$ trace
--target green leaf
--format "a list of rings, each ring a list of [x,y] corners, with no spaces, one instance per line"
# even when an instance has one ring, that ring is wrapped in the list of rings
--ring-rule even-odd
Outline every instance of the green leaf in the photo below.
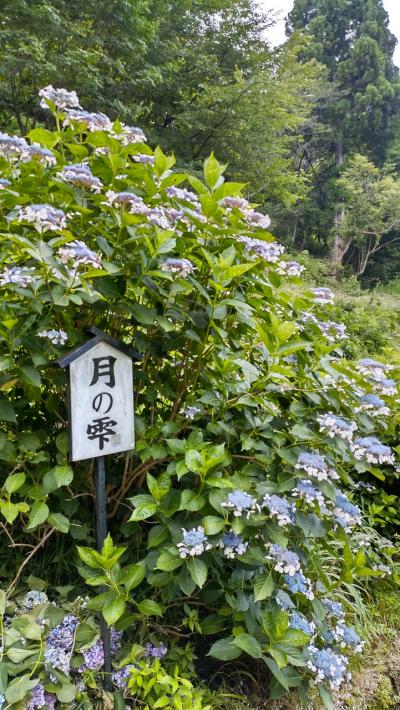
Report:
[[[60,140],[59,136],[55,132],[42,128],[35,128],[28,132],[27,136],[33,144],[34,142],[49,149],[53,148]]]
[[[133,564],[123,569],[118,577],[118,583],[124,585],[127,591],[129,591],[138,586],[143,580],[145,576],[145,566],[144,562]]]
[[[151,528],[148,536],[147,545],[148,549],[152,548],[157,547],[163,543],[167,539],[169,534],[168,529],[164,526],[160,525],[156,525]]]
[[[154,515],[158,506],[156,501],[151,503],[144,503],[139,505],[133,512],[129,519],[129,522],[135,522],[139,521],[144,520]]]
[[[67,465],[59,465],[47,472],[43,478],[43,487],[46,493],[52,492],[63,486],[69,486],[73,479],[74,474],[72,468]]]
[[[29,691],[33,689],[38,683],[38,679],[30,679],[30,675],[24,675],[13,679],[7,688],[5,694],[6,699],[9,704],[17,703],[21,701],[25,698]]]
[[[13,523],[17,517],[20,511],[20,509],[18,505],[11,503],[11,501],[7,501],[4,503],[0,504],[0,511],[3,516],[9,524]]]
[[[49,524],[58,531],[65,534],[69,532],[70,524],[69,519],[61,513],[53,513],[49,515],[48,520]]]
[[[46,503],[40,501],[36,501],[33,505],[31,509],[27,527],[26,528],[28,531],[32,530],[42,524],[47,520],[49,513],[49,509]]]
[[[271,573],[259,576],[256,580],[254,586],[254,595],[255,601],[261,601],[271,596],[274,589],[274,584],[273,579]]]
[[[151,599],[147,599],[137,603],[137,607],[141,614],[145,616],[163,616],[163,610],[161,606],[157,603]]]
[[[126,606],[126,602],[122,597],[118,596],[112,601],[106,604],[102,609],[102,613],[108,625],[114,625],[123,614],[125,610]]]
[[[7,601],[6,594],[4,590],[0,590],[0,615],[1,617],[4,616],[6,609],[6,605]]]
[[[198,587],[202,588],[206,582],[208,571],[207,565],[201,560],[195,557],[192,557],[187,562],[187,567],[190,575],[193,580]]]
[[[185,455],[185,464],[189,470],[195,473],[199,473],[202,471],[204,463],[201,453],[196,450],[192,449],[187,451]]]
[[[10,403],[5,397],[5,396],[0,394],[0,421],[12,422],[15,423],[16,421],[16,415],[15,411],[13,407]]]
[[[163,571],[168,572],[173,571],[179,567],[183,564],[183,559],[176,554],[173,554],[165,549],[160,555],[157,561],[157,568]]]
[[[79,623],[76,630],[74,646],[74,650],[78,650],[84,647],[89,646],[93,643],[98,636],[98,632],[93,627],[88,624],[84,623]]]
[[[230,638],[221,639],[215,642],[211,647],[207,655],[214,657],[220,660],[226,661],[233,660],[237,658],[241,655],[241,649],[236,645],[235,645],[233,637],[228,637]]]
[[[25,474],[22,472],[16,473],[9,476],[6,479],[3,487],[5,488],[10,495],[19,489],[25,482]]]
[[[213,153],[204,161],[204,173],[205,181],[208,187],[212,190],[218,187],[220,183],[220,179],[224,172],[226,167],[218,162]]]
[[[21,377],[24,382],[29,385],[35,387],[39,388],[41,384],[41,379],[40,375],[39,370],[31,366],[23,366],[19,368],[21,373]]]
[[[62,703],[71,703],[75,698],[77,693],[77,689],[74,684],[67,682],[69,683],[62,683],[61,687],[55,689],[55,693],[58,699]]]
[[[207,516],[201,520],[201,524],[205,531],[206,535],[213,535],[217,534],[222,531],[225,526],[225,520],[217,516]]]
[[[284,643],[290,646],[297,647],[301,647],[307,644],[310,640],[309,636],[300,630],[294,629],[287,629],[285,633],[281,639],[282,643]]]
[[[324,706],[327,710],[334,710],[335,706],[332,697],[330,693],[327,689],[320,685],[319,684],[318,689],[319,693]]]
[[[234,638],[234,644],[243,651],[244,651],[254,658],[261,658],[263,654],[262,649],[260,645],[256,639],[248,634],[244,633],[240,634]]]

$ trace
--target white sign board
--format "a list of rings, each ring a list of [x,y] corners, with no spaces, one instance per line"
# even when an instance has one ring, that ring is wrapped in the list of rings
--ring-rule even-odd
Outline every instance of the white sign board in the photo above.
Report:
[[[70,457],[73,462],[134,449],[134,418],[132,361],[130,357],[106,342],[99,342],[70,363],[70,428],[71,448]]]

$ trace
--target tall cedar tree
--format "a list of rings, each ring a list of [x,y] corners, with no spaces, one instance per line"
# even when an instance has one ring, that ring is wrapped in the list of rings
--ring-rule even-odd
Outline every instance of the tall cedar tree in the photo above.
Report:
[[[393,63],[393,54],[397,40],[389,29],[389,18],[381,0],[295,0],[293,9],[287,19],[286,28],[289,35],[296,30],[305,30],[310,40],[304,55],[305,59],[314,58],[326,66],[330,82],[334,83],[336,88],[331,98],[319,110],[320,120],[328,126],[331,139],[329,149],[338,170],[347,155],[357,153],[364,153],[378,165],[384,162],[392,135],[393,118],[399,106],[399,81],[398,70]],[[340,224],[343,218],[343,208],[339,201],[335,211],[336,228],[332,256],[335,271],[342,263],[345,252],[340,236]],[[328,169],[324,168],[329,179],[337,172]]]

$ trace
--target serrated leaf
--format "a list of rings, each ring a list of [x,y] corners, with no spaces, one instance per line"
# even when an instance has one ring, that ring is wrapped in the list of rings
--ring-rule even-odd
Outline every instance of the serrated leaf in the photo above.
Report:
[[[234,638],[234,644],[243,651],[244,651],[254,658],[261,658],[263,654],[262,648],[256,639],[252,636],[248,634],[244,633],[240,634]]]
[[[32,530],[42,524],[47,520],[49,513],[49,509],[46,503],[42,501],[38,501],[33,504],[30,513],[28,523],[26,527],[27,530]]]
[[[226,661],[233,660],[237,658],[241,655],[242,651],[238,646],[234,644],[234,640],[233,637],[228,637],[230,638],[221,639],[215,642],[211,647],[207,655],[214,657],[220,660]]]
[[[192,557],[187,562],[187,567],[190,575],[193,580],[198,587],[202,588],[206,582],[208,571],[207,565],[201,560],[195,557]]]
[[[255,582],[254,587],[254,595],[255,601],[261,601],[265,599],[270,597],[274,589],[274,584],[272,574],[265,574],[258,577]]]
[[[101,610],[104,617],[108,625],[114,625],[123,614],[125,610],[126,606],[125,600],[121,597],[116,597],[114,600],[106,604]]]
[[[24,483],[26,478],[24,472],[19,473],[11,474],[5,481],[3,486],[7,491],[10,495],[19,489]]]

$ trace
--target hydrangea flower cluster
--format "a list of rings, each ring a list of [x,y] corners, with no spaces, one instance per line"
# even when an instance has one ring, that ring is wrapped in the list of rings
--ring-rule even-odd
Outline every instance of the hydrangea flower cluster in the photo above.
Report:
[[[31,590],[25,594],[21,604],[23,608],[28,610],[33,609],[39,605],[48,603],[48,598],[45,592],[35,590]]]
[[[146,643],[145,650],[144,654],[146,658],[151,658],[162,659],[166,654],[168,650],[165,645],[161,644],[157,646],[150,643]]]
[[[2,273],[0,273],[0,285],[4,286],[13,284],[26,288],[34,281],[33,270],[32,268],[18,267],[6,267]]]
[[[22,153],[27,150],[29,146],[26,140],[22,138],[15,136],[11,136],[6,133],[0,133],[0,156],[8,160],[12,160],[20,157]]]
[[[101,180],[93,175],[89,165],[86,163],[81,163],[77,164],[73,164],[64,166],[57,176],[64,181],[80,188],[89,190],[97,193],[101,192],[102,184]]]
[[[267,508],[271,516],[276,518],[279,526],[284,526],[294,524],[294,505],[289,503],[287,499],[276,495],[268,495],[268,494],[263,497],[262,506]]]
[[[374,360],[369,358],[361,359],[357,364],[357,368],[360,373],[371,378],[372,379],[379,382],[385,379],[386,375],[392,368],[392,366]]]
[[[306,268],[304,266],[295,261],[280,261],[279,265],[277,270],[279,274],[288,276],[289,277],[300,277],[303,272]]]
[[[32,145],[26,144],[25,149],[21,150],[20,157],[22,162],[28,162],[32,160],[35,160],[47,167],[52,167],[56,165],[57,161],[55,156],[53,152],[47,148],[43,148],[36,143],[30,144]]]
[[[101,269],[101,256],[91,250],[81,241],[75,240],[62,247],[57,251],[62,263],[66,264],[70,261],[72,261],[75,269],[82,265],[87,265],[97,269]]]
[[[46,330],[38,332],[38,336],[42,338],[46,338],[51,341],[55,345],[64,345],[68,340],[68,336],[66,332],[62,330],[56,330]]]
[[[181,558],[191,557],[200,555],[204,552],[211,549],[211,544],[210,544],[202,526],[189,530],[182,529],[183,535],[183,542],[178,543],[177,547]]]
[[[352,504],[344,494],[340,494],[336,496],[336,504],[333,512],[336,522],[343,527],[346,532],[350,532],[355,525],[361,524],[361,512],[357,505]]]
[[[51,630],[48,637],[44,657],[46,669],[50,672],[50,679],[56,678],[52,670],[57,669],[68,675],[70,670],[70,664],[76,628],[78,624],[78,620],[73,614],[69,614],[64,617],[63,622]]]
[[[310,476],[320,481],[332,479],[334,480],[339,478],[337,473],[333,470],[329,470],[326,462],[322,455],[306,452],[302,452],[298,457],[297,462],[295,465],[295,469],[305,471]]]
[[[84,659],[84,663],[79,669],[80,673],[87,671],[94,671],[98,670],[103,666],[104,662],[104,653],[103,642],[100,638],[97,642],[87,649],[82,651]]]
[[[100,112],[96,113],[90,112],[80,109],[81,110],[68,109],[63,124],[64,127],[75,124],[74,122],[84,125],[86,129],[90,132],[103,131],[111,133],[112,129],[112,123],[106,115]]]
[[[338,642],[341,648],[350,650],[355,653],[361,653],[366,642],[363,642],[353,627],[347,626],[342,622],[339,622],[333,630],[333,635],[334,639]]]
[[[193,273],[195,269],[194,265],[189,259],[170,258],[161,264],[161,270],[175,275],[180,277],[185,278]]]
[[[379,381],[375,381],[373,389],[375,393],[380,394],[386,396],[395,396],[397,393],[397,385],[396,381],[390,378],[385,378]]]
[[[338,340],[345,340],[348,336],[346,329],[346,325],[342,323],[338,323],[333,321],[317,321],[316,325],[317,325],[323,335],[331,342],[335,342]]]
[[[238,238],[238,240],[244,243],[246,251],[255,255],[269,263],[274,264],[278,262],[284,251],[284,247],[276,242],[269,242],[254,238],[243,236]]]
[[[154,160],[154,156],[142,153],[138,153],[132,156],[134,162],[145,164],[147,164],[153,166],[155,161]]]
[[[325,509],[325,504],[323,495],[319,490],[315,488],[311,482],[306,479],[302,479],[298,481],[296,487],[293,492],[293,497],[298,497],[303,500],[307,503],[311,505],[317,502],[321,508]]]
[[[277,544],[269,544],[269,553],[266,558],[273,560],[275,564],[274,569],[279,572],[292,577],[300,570],[300,560],[297,554],[294,552]]]
[[[18,221],[33,224],[37,230],[41,232],[50,231],[60,231],[67,228],[67,221],[66,216],[63,210],[54,207],[48,204],[33,204],[19,209]]]
[[[351,447],[354,457],[359,460],[364,459],[371,464],[382,464],[386,463],[391,464],[395,464],[395,457],[390,447],[383,444],[375,437],[357,437]]]
[[[311,581],[308,577],[305,576],[301,570],[294,572],[294,575],[288,574],[284,574],[284,581],[286,585],[291,593],[297,593],[302,594],[311,601],[314,599],[314,594]]]
[[[186,419],[190,421],[194,420],[196,416],[203,413],[203,411],[202,407],[194,405],[190,405],[185,407],[185,408],[182,412]]]
[[[80,108],[79,99],[75,91],[68,91],[62,88],[56,89],[51,84],[39,90],[39,96],[41,97],[40,106],[45,109],[49,109],[48,101],[53,102],[56,108],[61,111],[70,108]]]
[[[118,689],[123,690],[127,687],[127,685],[131,672],[135,668],[134,664],[128,664],[117,670],[112,673],[112,682]]]
[[[366,394],[362,396],[359,406],[355,408],[355,412],[366,412],[374,416],[390,416],[390,409],[382,399],[376,395],[372,394]]]
[[[45,692],[45,688],[40,681],[36,686],[33,691],[30,699],[27,705],[27,710],[34,710],[37,708],[44,708],[47,710],[54,710],[57,696],[53,694]]]
[[[294,629],[299,630],[311,637],[313,637],[315,633],[316,629],[316,625],[313,621],[309,621],[304,615],[299,612],[293,612],[290,616],[289,627]]]
[[[316,675],[315,682],[328,681],[332,690],[338,690],[342,683],[350,679],[352,675],[347,671],[348,659],[345,655],[335,653],[331,648],[318,649],[316,646],[309,645],[309,659],[307,663],[308,668]]]
[[[244,542],[243,538],[235,533],[232,530],[222,535],[218,545],[223,551],[225,556],[229,559],[234,559],[238,555],[240,556],[246,552],[248,546],[248,542]]]
[[[248,519],[252,513],[260,512],[260,507],[258,504],[256,499],[246,492],[239,490],[234,490],[233,492],[229,493],[227,499],[221,503],[221,507],[225,507],[233,510],[234,517],[240,517],[244,512]]]
[[[199,202],[198,197],[195,193],[185,188],[182,189],[178,187],[173,186],[166,189],[168,197],[177,199],[192,203],[198,206]]]
[[[342,417],[334,415],[332,412],[329,412],[317,417],[320,432],[326,433],[329,438],[339,437],[350,442],[352,441],[353,435],[357,428],[357,425],[353,422],[347,420]]]
[[[326,598],[322,599],[322,603],[328,616],[331,616],[339,619],[344,618],[344,612],[343,608],[342,603]]]
[[[112,190],[108,190],[106,193],[106,201],[103,203],[112,207],[123,208],[130,208],[134,205],[138,205],[143,206],[144,210],[143,214],[147,214],[149,208],[145,204],[141,197],[130,191],[126,191],[116,192]]]
[[[315,288],[311,289],[313,295],[313,299],[316,304],[323,305],[334,305],[334,293],[328,288],[324,287]]]

